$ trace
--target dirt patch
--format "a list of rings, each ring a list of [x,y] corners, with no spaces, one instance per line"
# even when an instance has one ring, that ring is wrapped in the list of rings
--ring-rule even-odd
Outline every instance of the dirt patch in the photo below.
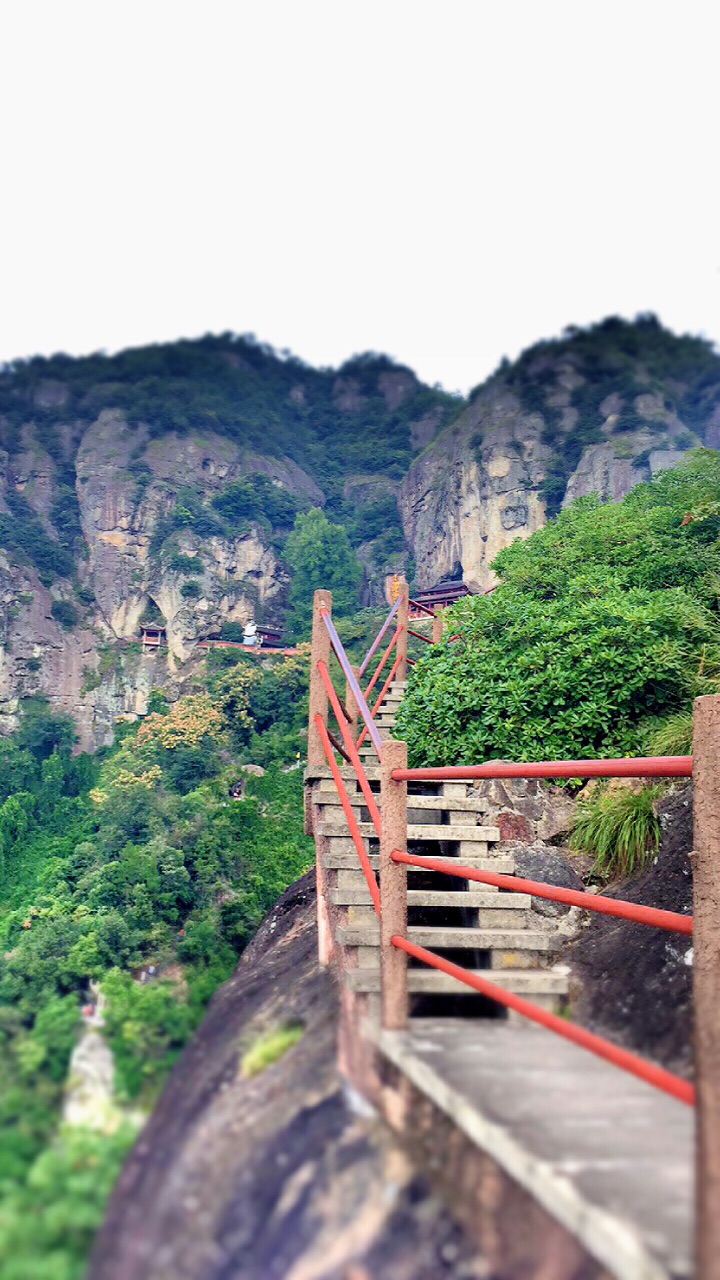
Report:
[[[561,958],[571,964],[575,981],[571,1012],[575,1020],[687,1076],[691,1072],[692,944],[691,937],[608,917],[593,916],[579,938],[566,948]],[[608,889],[604,895],[686,914],[692,914],[692,870],[688,855],[692,849],[692,790],[689,784],[663,798],[658,806],[662,834],[656,858],[637,875]]]

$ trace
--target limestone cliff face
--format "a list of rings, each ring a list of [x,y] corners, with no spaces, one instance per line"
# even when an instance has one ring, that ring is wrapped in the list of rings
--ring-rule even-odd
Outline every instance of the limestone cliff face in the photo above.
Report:
[[[287,576],[263,530],[253,526],[240,537],[198,536],[190,526],[176,530],[169,542],[161,540],[162,523],[175,508],[183,487],[190,487],[205,501],[241,476],[259,472],[304,500],[322,504],[323,494],[308,474],[289,459],[270,459],[244,450],[216,433],[178,435],[172,432],[153,440],[143,428],[129,427],[121,411],[105,410],[76,438],[72,423],[62,430],[75,463],[64,468],[43,449],[32,424],[18,432],[17,449],[0,455],[0,513],[12,519],[7,495],[20,494],[49,536],[57,536],[52,516],[61,486],[74,474],[83,544],[73,548],[78,580],[58,579],[46,587],[36,569],[0,549],[0,733],[13,730],[23,698],[40,695],[75,718],[81,748],[91,750],[111,740],[117,719],[145,713],[150,689],[190,677],[184,666],[193,655],[197,640],[217,630],[225,620],[244,622],[282,596]],[[167,651],[141,654],[136,643],[141,615],[150,607],[167,629]],[[56,614],[59,603],[65,603],[77,614],[75,625],[63,625]],[[173,553],[186,558],[184,573],[172,568]],[[182,592],[189,578],[187,563],[192,562],[193,595]]]
[[[578,413],[572,404],[572,393],[585,383],[572,367],[560,364],[540,412],[528,412],[520,395],[500,376],[473,397],[471,404],[414,462],[400,488],[399,503],[405,534],[416,560],[418,585],[427,588],[446,576],[461,579],[473,590],[485,590],[497,581],[490,566],[498,551],[519,537],[528,537],[548,519],[548,479],[561,486],[562,505],[589,493],[617,501],[636,484],[681,461],[687,448],[702,443],[666,405],[662,395],[642,391],[635,397],[608,396],[601,404],[595,441],[579,448],[576,432]],[[622,409],[631,405],[633,429],[623,429]]]
[[[140,618],[150,600],[158,607],[166,626],[171,659],[186,660],[197,638],[206,635],[225,619],[244,621],[253,616],[256,605],[270,602],[282,588],[284,575],[275,556],[255,530],[237,538],[199,537],[189,527],[178,532],[171,549],[197,561],[193,579],[200,584],[200,594],[192,598],[182,594],[183,575],[172,571],[165,547],[153,555],[153,537],[161,521],[173,511],[183,486],[191,486],[204,498],[220,492],[227,484],[251,472],[262,472],[303,498],[322,502],[322,494],[310,477],[295,464],[244,454],[230,441],[215,434],[179,436],[173,432],[151,441],[135,428],[131,430],[118,410],[103,411],[82,438],[76,459],[77,487],[83,532],[89,553],[88,573],[104,624],[116,638],[136,635]]]
[[[539,489],[551,451],[541,440],[543,421],[539,415],[524,413],[516,396],[503,388],[485,391],[414,463],[402,485],[399,499],[405,534],[415,553],[418,584],[426,587],[447,576],[462,577],[473,590],[485,590],[494,580],[488,565],[500,549],[519,536],[527,536],[545,522],[545,508]]]

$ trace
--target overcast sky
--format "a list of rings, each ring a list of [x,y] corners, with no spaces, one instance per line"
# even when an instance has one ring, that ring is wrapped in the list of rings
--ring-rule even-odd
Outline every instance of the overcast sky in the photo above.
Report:
[[[5,0],[0,11],[0,360],[40,352],[87,352],[226,330],[248,332],[317,364],[336,364],[356,352],[373,348],[409,364],[426,380],[464,391],[535,339],[611,314],[653,310],[671,327],[720,339],[720,184],[717,74],[718,6],[691,0],[361,0]]]

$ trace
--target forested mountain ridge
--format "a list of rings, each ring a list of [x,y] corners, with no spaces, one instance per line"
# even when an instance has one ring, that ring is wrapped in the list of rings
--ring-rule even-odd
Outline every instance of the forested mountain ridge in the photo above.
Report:
[[[706,341],[670,334],[651,316],[630,322],[615,319],[535,345],[512,364],[507,361],[465,401],[420,383],[410,370],[374,353],[353,358],[336,371],[313,368],[246,337],[223,335],[77,359],[60,355],[15,362],[0,371],[0,573],[3,662],[0,674],[0,729],[13,730],[24,701],[42,695],[73,715],[86,749],[110,742],[116,718],[145,713],[150,689],[162,685],[178,693],[198,640],[249,619],[291,625],[304,615],[286,611],[293,571],[287,540],[296,518],[315,507],[347,534],[348,587],[358,606],[382,601],[385,574],[402,569],[421,587],[452,575],[479,589],[493,581],[489,563],[505,545],[532,532],[573,497],[594,491],[612,499],[677,460],[694,444],[720,445],[720,359]],[[159,655],[141,654],[135,643],[141,622],[157,622],[166,628],[168,648]]]

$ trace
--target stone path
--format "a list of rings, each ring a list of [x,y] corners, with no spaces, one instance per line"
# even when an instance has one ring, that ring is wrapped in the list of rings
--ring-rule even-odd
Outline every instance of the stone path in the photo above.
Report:
[[[374,1032],[381,1051],[466,1133],[582,1242],[619,1280],[678,1280],[692,1275],[693,1109],[541,1027],[491,1021],[475,1022],[450,1019],[414,1019],[408,1032]]]

